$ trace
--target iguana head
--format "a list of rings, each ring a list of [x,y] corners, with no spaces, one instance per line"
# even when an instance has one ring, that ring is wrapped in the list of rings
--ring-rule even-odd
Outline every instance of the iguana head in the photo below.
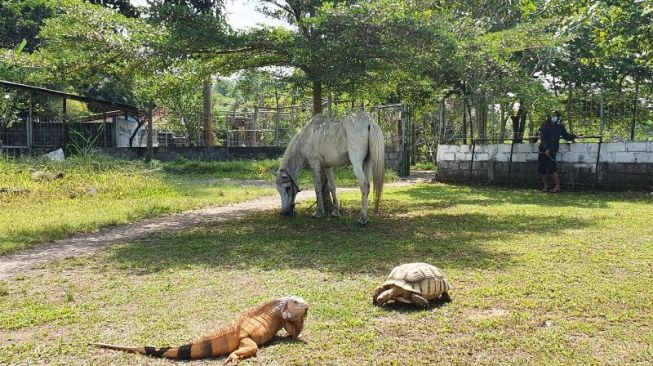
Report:
[[[284,320],[296,322],[299,321],[303,322],[308,310],[308,305],[305,300],[299,297],[295,296],[290,296],[282,299],[283,300],[282,304],[281,315]]]

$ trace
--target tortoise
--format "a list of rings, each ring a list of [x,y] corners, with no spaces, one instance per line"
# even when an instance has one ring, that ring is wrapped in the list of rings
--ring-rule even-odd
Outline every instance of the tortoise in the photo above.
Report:
[[[393,269],[385,282],[374,291],[373,300],[373,304],[381,306],[391,301],[415,304],[420,307],[427,307],[430,300],[436,299],[440,299],[446,302],[452,301],[448,293],[450,287],[446,278],[442,272],[436,267],[426,263],[409,263],[398,266]]]

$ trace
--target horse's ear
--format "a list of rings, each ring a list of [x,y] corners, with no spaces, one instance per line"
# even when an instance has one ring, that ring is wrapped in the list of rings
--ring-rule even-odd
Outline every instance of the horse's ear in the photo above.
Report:
[[[273,176],[277,177],[278,176],[278,172],[274,170],[270,170],[270,172]]]

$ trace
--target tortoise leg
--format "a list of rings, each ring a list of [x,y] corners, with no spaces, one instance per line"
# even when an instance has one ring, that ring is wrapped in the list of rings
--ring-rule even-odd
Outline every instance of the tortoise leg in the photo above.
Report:
[[[443,302],[447,302],[447,303],[452,301],[451,297],[449,296],[448,292],[444,292],[440,297],[440,300]]]
[[[429,303],[427,299],[417,294],[414,293],[410,295],[410,299],[412,303],[419,307],[425,308],[428,307]]]

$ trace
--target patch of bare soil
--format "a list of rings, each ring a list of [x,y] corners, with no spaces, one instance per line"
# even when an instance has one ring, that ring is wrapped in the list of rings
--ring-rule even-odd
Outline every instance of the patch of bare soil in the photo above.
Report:
[[[476,320],[493,318],[498,317],[503,317],[509,315],[509,311],[505,309],[492,308],[492,309],[478,311],[471,315],[470,318]]]

